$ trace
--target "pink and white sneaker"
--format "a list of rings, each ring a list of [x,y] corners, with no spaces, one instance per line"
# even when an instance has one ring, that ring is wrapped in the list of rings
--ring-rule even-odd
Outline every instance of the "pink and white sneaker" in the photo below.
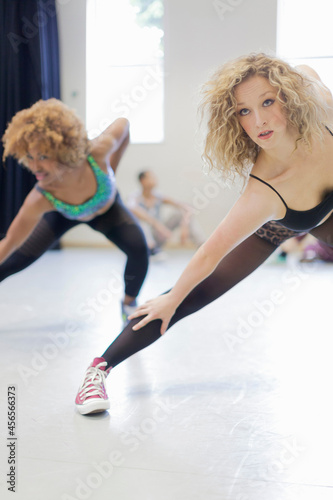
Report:
[[[87,370],[82,384],[79,390],[75,401],[76,407],[80,414],[86,414],[102,412],[110,408],[110,403],[104,386],[105,380],[111,369],[111,367],[105,371],[107,363],[103,357],[95,358]]]

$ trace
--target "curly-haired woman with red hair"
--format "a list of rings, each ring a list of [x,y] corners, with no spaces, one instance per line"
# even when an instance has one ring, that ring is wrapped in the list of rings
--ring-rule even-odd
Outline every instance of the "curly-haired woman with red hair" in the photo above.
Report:
[[[45,101],[41,100],[28,109],[20,111],[13,117],[3,137],[4,149],[4,158],[10,155],[14,157],[36,176],[37,182],[26,198],[21,208],[9,228],[6,235],[0,242],[0,281],[30,265],[58,240],[64,233],[79,223],[85,223],[103,234],[128,256],[124,274],[125,286],[125,294],[122,306],[124,322],[136,303],[136,298],[146,275],[148,263],[148,250],[142,231],[134,218],[122,202],[116,186],[114,173],[129,142],[129,122],[121,117],[114,122],[96,139],[89,141],[83,124],[74,112],[59,100],[53,98]]]

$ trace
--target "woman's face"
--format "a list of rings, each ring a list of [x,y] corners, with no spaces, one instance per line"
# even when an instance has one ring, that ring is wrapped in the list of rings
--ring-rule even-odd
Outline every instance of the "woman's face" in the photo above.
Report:
[[[40,153],[37,148],[30,148],[25,157],[25,162],[28,168],[35,176],[41,187],[45,187],[49,185],[53,182],[61,178],[61,169],[59,163],[55,160],[51,158],[46,154]]]
[[[269,149],[277,145],[279,141],[287,133],[287,120],[282,108],[281,104],[277,99],[277,89],[272,86],[266,78],[259,76],[252,76],[240,83],[235,89],[235,96],[237,103],[237,116],[240,124],[249,137],[259,146],[263,149]]]

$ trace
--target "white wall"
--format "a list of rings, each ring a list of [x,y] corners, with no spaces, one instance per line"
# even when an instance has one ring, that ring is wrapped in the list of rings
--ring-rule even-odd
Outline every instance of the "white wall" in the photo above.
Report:
[[[274,53],[276,46],[276,22],[277,0],[165,0],[165,142],[158,145],[132,145],[125,155],[117,174],[118,185],[124,199],[137,188],[136,175],[144,166],[155,170],[165,193],[184,200],[198,208],[198,218],[208,235],[216,226],[238,196],[237,192],[221,188],[214,180],[202,174],[201,151],[199,140],[197,109],[199,88],[216,68],[227,60],[254,51],[263,51]],[[85,0],[58,0],[58,16],[60,40],[62,99],[77,111],[81,117],[85,117]],[[79,242],[96,243],[104,241],[102,237],[97,239],[89,228],[79,225],[64,238],[67,243]]]

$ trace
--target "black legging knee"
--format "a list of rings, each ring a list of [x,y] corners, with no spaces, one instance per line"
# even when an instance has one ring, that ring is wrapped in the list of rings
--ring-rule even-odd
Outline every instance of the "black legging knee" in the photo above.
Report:
[[[43,216],[41,220],[27,239],[22,246],[0,265],[0,282],[12,275],[26,268],[36,261],[41,256],[66,232],[73,227],[78,224],[78,222],[67,219],[57,212],[49,212]]]

